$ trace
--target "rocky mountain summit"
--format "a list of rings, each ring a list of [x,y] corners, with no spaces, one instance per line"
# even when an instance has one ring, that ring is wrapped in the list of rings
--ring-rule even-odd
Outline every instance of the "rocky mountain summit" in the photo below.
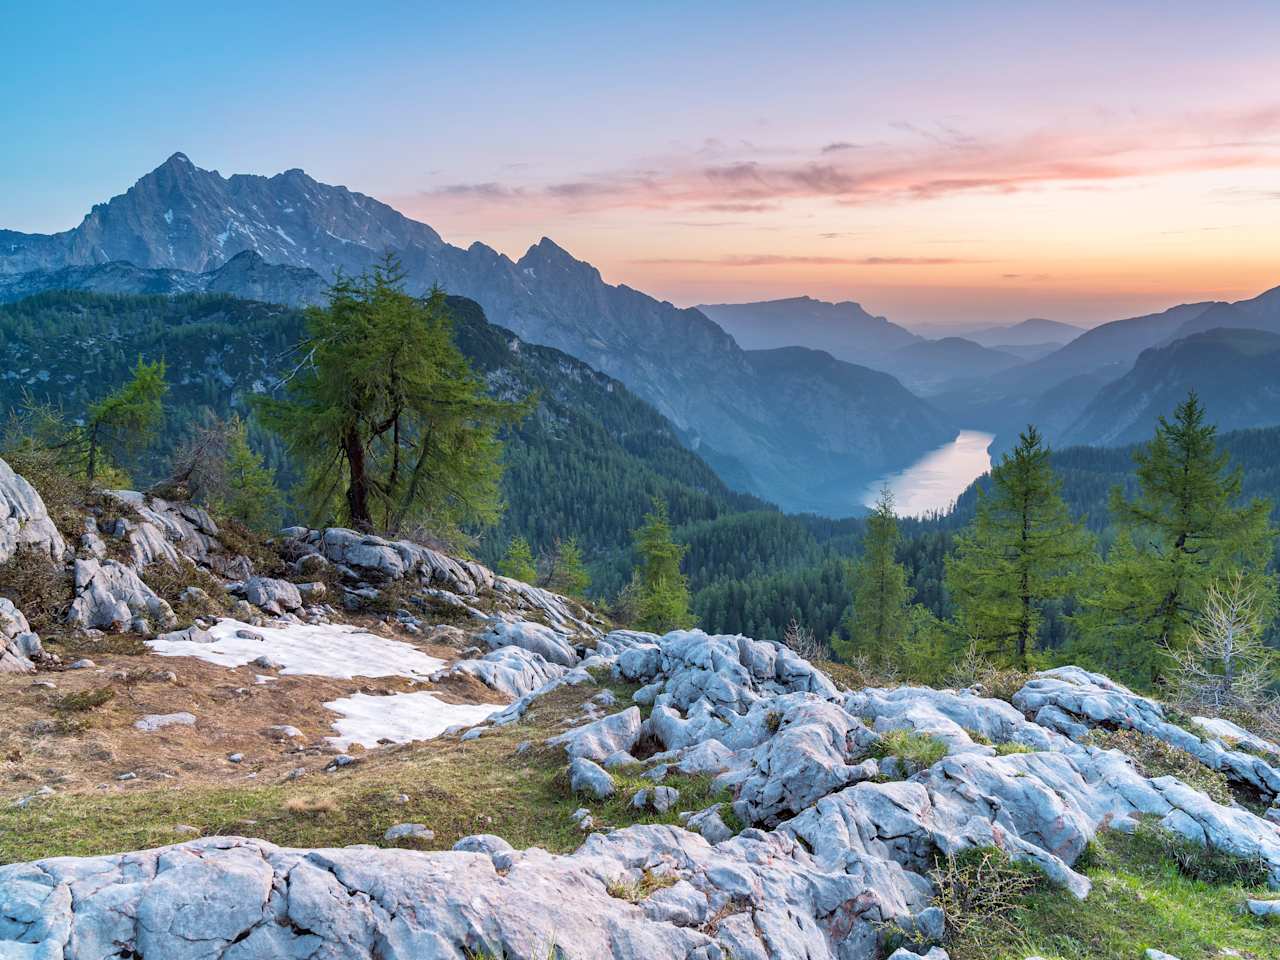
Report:
[[[437,851],[357,847],[292,849],[244,836],[212,836],[147,851],[37,860],[0,867],[0,956],[20,958],[448,958],[503,957],[875,960],[944,956],[948,918],[937,902],[937,859],[996,848],[1081,899],[1092,893],[1079,861],[1098,834],[1153,831],[1253,864],[1274,889],[1280,889],[1280,747],[1217,718],[1186,719],[1104,677],[1069,666],[1034,675],[1005,701],[978,687],[947,690],[913,687],[846,689],[784,645],[692,630],[659,635],[610,629],[574,602],[410,541],[391,541],[338,528],[283,530],[266,551],[239,552],[209,515],[192,504],[121,491],[86,516],[78,541],[58,530],[30,483],[0,468],[3,559],[28,550],[74,572],[70,621],[82,632],[140,631],[154,656],[195,659],[225,670],[253,661],[268,681],[300,673],[397,670],[419,689],[326,703],[334,711],[379,703],[382,715],[352,712],[336,723],[338,744],[398,742],[367,732],[369,718],[413,722],[441,708],[434,692],[471,682],[490,699],[449,708],[472,711],[451,730],[412,731],[398,740],[444,736],[462,749],[526,729],[563,692],[583,688],[579,712],[543,742],[520,741],[515,756],[537,750],[558,766],[584,806],[573,817],[586,839],[570,854],[515,848],[496,834],[473,834]],[[1134,759],[1094,735],[1124,730],[1176,747],[1230,783],[1254,808],[1170,776],[1148,777]],[[5,607],[5,666],[30,673],[51,663],[16,607]],[[640,816],[679,815],[679,822],[597,826],[591,805],[611,797]],[[203,571],[172,603],[142,579],[158,569]],[[361,611],[380,609],[404,641],[359,632]],[[431,660],[411,640],[456,635],[450,661]],[[143,736],[189,724],[179,713],[142,717]],[[689,777],[710,777],[722,800],[700,804]],[[388,830],[388,837],[431,837],[427,825],[405,823]],[[343,752],[327,758],[330,772],[355,766],[360,758]]]
[[[621,381],[674,423],[687,442],[737,487],[790,508],[843,515],[860,510],[860,486],[954,437],[956,431],[946,415],[918,399],[897,381],[816,350],[800,349],[784,368],[758,362],[700,310],[678,308],[627,286],[607,284],[598,270],[544,237],[516,261],[478,242],[465,249],[446,243],[433,229],[366,195],[318,182],[296,169],[270,177],[221,174],[199,168],[177,153],[123,194],[97,206],[72,230],[44,237],[0,230],[0,297],[69,287],[117,292],[216,291],[292,304],[314,302],[317,283],[301,271],[312,270],[323,288],[336,274],[359,275],[391,250],[399,257],[411,293],[421,293],[434,285],[479,303],[490,321],[534,343],[555,347]],[[818,497],[801,477],[830,479]],[[819,390],[828,402],[816,402],[809,390]]]

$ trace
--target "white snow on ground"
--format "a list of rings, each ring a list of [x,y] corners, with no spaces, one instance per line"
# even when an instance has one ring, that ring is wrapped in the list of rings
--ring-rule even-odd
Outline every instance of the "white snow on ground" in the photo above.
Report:
[[[280,665],[280,674],[302,674],[338,678],[400,676],[424,679],[445,665],[445,661],[430,656],[407,643],[378,636],[349,625],[324,625],[294,624],[256,627],[227,617],[208,630],[215,642],[150,640],[147,646],[161,656],[188,656],[226,667],[237,667],[247,664],[264,655]],[[236,636],[238,630],[261,636],[262,640]]]
[[[381,739],[402,743],[435,738],[454,725],[475,725],[505,707],[491,704],[448,704],[429,692],[415,692],[381,696],[357,693],[352,696],[324,703],[324,707],[343,716],[332,724],[338,735],[326,739],[345,751],[354,742],[369,748],[376,747]]]

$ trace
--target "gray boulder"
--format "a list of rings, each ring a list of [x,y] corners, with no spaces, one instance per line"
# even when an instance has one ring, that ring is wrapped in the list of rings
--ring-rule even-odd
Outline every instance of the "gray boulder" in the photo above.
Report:
[[[298,587],[290,582],[273,578],[255,576],[246,581],[244,588],[245,597],[250,603],[275,616],[280,616],[286,613],[301,610],[304,604]]]
[[[570,758],[580,757],[599,762],[620,751],[630,752],[640,738],[642,721],[639,709],[634,706],[620,712],[581,726],[549,739],[547,743],[554,746],[563,746]]]
[[[25,478],[15,473],[6,461],[0,460],[0,564],[7,561],[23,546],[35,550],[60,563],[66,552],[66,544],[50,517],[40,495]]]
[[[0,673],[28,673],[35,669],[35,661],[45,656],[39,636],[31,630],[23,613],[7,598],[0,598]]]
[[[480,659],[459,660],[441,676],[469,675],[495,690],[515,700],[568,672],[566,667],[549,662],[538,653],[516,646],[504,646],[492,651]]]
[[[74,569],[75,596],[67,617],[67,622],[82,629],[102,629],[122,631],[138,616],[163,628],[172,628],[177,620],[168,603],[154,593],[138,576],[132,568],[113,560],[100,561],[91,559],[76,559]]]
[[[564,635],[542,624],[527,621],[507,622],[495,622],[479,639],[489,650],[497,650],[507,646],[514,646],[537,654],[550,663],[565,667],[575,667],[579,659],[573,648]]]
[[[612,777],[608,772],[593,761],[580,757],[576,757],[570,761],[569,769],[571,789],[575,792],[599,799],[604,799],[615,794],[616,788]]]

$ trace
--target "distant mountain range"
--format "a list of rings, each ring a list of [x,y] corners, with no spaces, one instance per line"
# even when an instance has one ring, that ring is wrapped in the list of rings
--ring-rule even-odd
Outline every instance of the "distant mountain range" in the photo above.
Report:
[[[1221,431],[1280,425],[1280,335],[1252,329],[1215,329],[1182,337],[1169,344],[1144,351],[1127,374],[1101,388],[1073,424],[1056,438],[1059,444],[1109,446],[1140,442],[1151,437],[1159,416],[1166,415],[1193,390],[1197,391],[1211,418]]]
[[[697,308],[719,324],[747,349],[769,349],[778,347],[805,346],[823,350],[842,360],[867,364],[901,348],[922,341],[921,337],[881,316],[873,316],[859,304],[851,301],[832,303],[805,297],[740,304],[717,304],[701,305]]]
[[[985,346],[997,348],[1036,346],[1047,344],[1066,344],[1085,332],[1085,328],[1043,318],[1031,318],[1014,324],[991,326],[965,331],[956,331],[953,335],[965,338]]]
[[[623,285],[606,285],[598,270],[544,238],[516,262],[479,242],[465,249],[445,243],[434,230],[365,195],[319,183],[298,169],[273,176],[222,176],[177,153],[123,194],[93,208],[77,228],[50,236],[0,231],[0,296],[10,299],[42,289],[218,291],[290,304],[312,303],[336,272],[360,273],[390,250],[398,254],[414,293],[435,285],[478,302],[490,320],[529,341],[558,348],[625,384],[674,423],[684,441],[735,486],[792,509],[838,515],[861,512],[858,493],[866,481],[903,466],[956,434],[957,424],[894,380],[812,349],[798,349],[780,358],[755,356],[699,310],[678,308]]]

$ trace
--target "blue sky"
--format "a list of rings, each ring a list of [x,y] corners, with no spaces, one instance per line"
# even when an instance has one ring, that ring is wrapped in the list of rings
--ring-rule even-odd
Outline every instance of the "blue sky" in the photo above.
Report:
[[[177,149],[223,174],[303,168],[319,179],[360,189],[430,223],[455,243],[481,239],[513,255],[547,233],[607,275],[680,302],[808,294],[860,300],[876,312],[918,321],[1048,314],[1085,323],[1193,296],[1243,296],[1280,282],[1280,66],[1280,5],[1257,2],[1218,8],[1202,3],[1025,3],[372,5],[304,4],[11,4],[5,23],[8,55],[0,66],[9,142],[0,154],[0,227],[43,232],[73,227],[93,203],[119,193]]]

